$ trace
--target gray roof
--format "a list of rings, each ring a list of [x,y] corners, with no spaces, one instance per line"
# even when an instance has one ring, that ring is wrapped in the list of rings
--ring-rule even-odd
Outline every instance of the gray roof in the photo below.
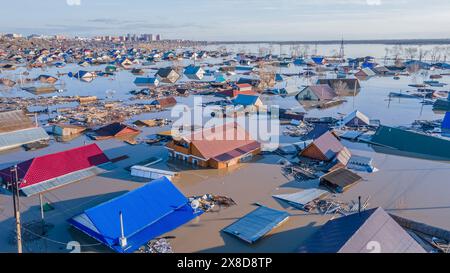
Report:
[[[45,140],[49,139],[49,136],[43,128],[39,127],[29,129],[0,134],[0,150],[3,150],[15,148],[25,144],[36,142],[41,140]]]
[[[285,221],[289,218],[289,214],[287,212],[281,211],[266,207],[261,206],[256,209],[238,220],[229,226],[224,229],[223,228],[223,232],[233,235],[251,244],[258,240],[273,229]]]
[[[381,208],[372,209],[328,221],[319,231],[314,234],[301,245],[298,251],[302,253],[369,253],[374,250],[373,246],[379,246],[378,250],[382,253],[424,253],[425,251],[398,223]]]
[[[31,196],[39,193],[44,192],[72,183],[77,182],[82,180],[105,172],[114,168],[114,165],[109,162],[104,164],[86,169],[70,173],[66,175],[60,176],[56,178],[41,182],[21,189],[22,192],[27,196]]]
[[[34,126],[29,117],[21,110],[13,110],[15,111],[0,112],[0,133],[4,133],[9,132],[26,129],[34,127]]]

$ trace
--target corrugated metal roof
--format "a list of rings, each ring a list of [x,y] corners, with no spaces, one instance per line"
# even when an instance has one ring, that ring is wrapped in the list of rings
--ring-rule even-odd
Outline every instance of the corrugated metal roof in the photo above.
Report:
[[[66,181],[68,175],[77,172],[88,169],[92,167],[101,165],[110,162],[108,158],[96,144],[91,144],[61,152],[42,156],[34,158],[18,164],[18,171],[19,179],[24,181],[19,188],[23,189],[30,186],[44,182],[49,182],[46,184],[59,183],[66,183],[60,181]],[[10,168],[7,168],[0,171],[0,175],[4,181],[11,181],[11,175]],[[80,174],[77,173],[72,175],[75,177]],[[61,178],[62,179],[53,181],[53,179]],[[43,186],[45,189],[51,186]]]
[[[372,209],[328,221],[322,228],[303,243],[298,250],[298,252],[305,253],[368,253],[372,251],[372,246],[377,245],[381,248],[378,250],[382,253],[425,253],[424,249],[399,225],[381,208]]]
[[[208,159],[216,157],[255,142],[245,130],[236,123],[227,123],[222,126],[206,128],[201,131],[192,133],[185,136],[184,137],[187,141],[192,143],[198,150],[205,159]]]
[[[222,231],[235,236],[249,243],[253,243],[262,237],[276,227],[285,221],[289,218],[289,214],[287,212],[281,211],[266,207],[260,206],[255,210],[246,215],[229,226],[222,230]]]
[[[48,191],[69,184],[80,181],[87,178],[103,173],[114,168],[114,165],[111,163],[106,163],[101,165],[74,172],[42,182],[28,186],[30,187],[21,188],[21,191],[27,196],[31,196],[39,193]]]
[[[400,129],[381,125],[371,139],[373,143],[397,149],[401,151],[431,156],[446,160],[450,159],[450,141],[444,139],[410,131]]]
[[[239,105],[248,106],[255,105],[259,98],[259,96],[255,95],[238,94],[236,98],[233,100],[233,104],[235,105]]]
[[[273,197],[287,202],[292,205],[292,206],[300,209],[304,209],[304,206],[318,198],[322,197],[323,196],[328,193],[327,191],[320,189],[315,188],[311,189],[308,189],[298,192],[290,194],[273,195]]]
[[[164,234],[190,221],[202,213],[194,211],[190,205],[188,200],[166,177],[153,181],[137,189],[109,201],[87,210],[82,214],[69,220],[72,225],[99,241],[103,243],[115,251],[122,253],[128,253],[133,252],[143,245],[156,237]],[[123,215],[124,234],[127,239],[127,245],[123,249],[119,244],[119,240],[121,233],[119,215],[121,211]]]
[[[35,127],[29,117],[27,117],[25,113],[21,110],[13,110],[15,111],[0,112],[0,133],[10,132],[20,130],[29,129]]]
[[[357,110],[356,110],[344,117],[342,124],[346,125],[347,126],[355,126],[370,125],[370,119],[365,115],[359,111]]]
[[[44,129],[40,127],[36,127],[32,128],[23,130],[0,134],[0,150],[4,150],[13,148],[18,147],[22,145],[42,140],[46,140],[50,138]]]

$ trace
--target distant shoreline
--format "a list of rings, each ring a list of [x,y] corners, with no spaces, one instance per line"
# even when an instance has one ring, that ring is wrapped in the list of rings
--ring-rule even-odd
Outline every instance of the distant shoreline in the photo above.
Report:
[[[344,40],[344,44],[374,44],[397,45],[445,45],[450,44],[450,38],[443,39],[398,39],[368,40]],[[297,44],[303,44],[316,45],[339,44],[343,41],[339,40],[324,40],[320,41],[207,41],[206,43],[211,45],[218,44],[282,44],[290,44],[288,45]]]

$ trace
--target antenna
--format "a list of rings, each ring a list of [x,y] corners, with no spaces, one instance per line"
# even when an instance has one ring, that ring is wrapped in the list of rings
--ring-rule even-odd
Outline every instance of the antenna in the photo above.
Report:
[[[122,248],[126,247],[127,245],[127,239],[124,235],[124,233],[123,218],[122,211],[120,211],[119,214],[120,221],[121,237],[119,239],[119,243]]]

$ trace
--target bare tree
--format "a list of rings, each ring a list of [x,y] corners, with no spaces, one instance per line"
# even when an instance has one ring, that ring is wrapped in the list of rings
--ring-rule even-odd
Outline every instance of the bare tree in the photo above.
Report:
[[[404,49],[407,59],[408,57],[411,60],[413,60],[417,54],[418,53],[418,49],[415,47],[408,47]]]

